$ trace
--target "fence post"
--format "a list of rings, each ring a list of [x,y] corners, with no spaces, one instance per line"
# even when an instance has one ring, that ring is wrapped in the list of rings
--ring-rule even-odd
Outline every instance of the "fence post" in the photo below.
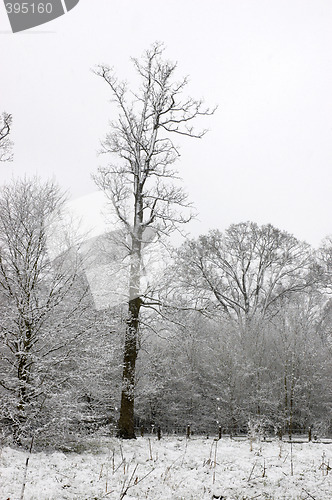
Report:
[[[162,439],[161,438],[161,430],[160,426],[158,426],[157,433],[158,440]]]
[[[218,431],[218,439],[220,440],[222,436],[222,428],[223,427],[219,426]]]
[[[186,437],[189,438],[190,438],[191,433],[191,429],[189,423],[187,426]]]

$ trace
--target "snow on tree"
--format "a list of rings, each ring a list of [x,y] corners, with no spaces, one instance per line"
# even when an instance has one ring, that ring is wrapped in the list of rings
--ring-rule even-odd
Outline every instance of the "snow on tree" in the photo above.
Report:
[[[53,261],[49,258],[48,245],[48,235],[53,218],[57,217],[63,203],[63,196],[57,186],[52,182],[42,183],[36,179],[25,179],[16,181],[2,187],[0,193],[0,289],[1,299],[0,354],[0,387],[3,400],[2,415],[7,423],[11,425],[15,438],[18,444],[22,434],[38,424],[38,416],[46,401],[54,392],[60,383],[57,374],[61,372],[61,367],[70,364],[67,347],[81,332],[79,318],[83,316],[86,288],[77,286],[79,262],[76,252],[69,248]]]
[[[135,370],[138,348],[141,309],[146,301],[142,293],[142,277],[144,273],[144,266],[142,258],[146,234],[152,231],[157,238],[168,235],[180,225],[189,221],[191,217],[187,196],[183,189],[176,184],[177,173],[173,166],[179,156],[179,152],[171,137],[177,135],[199,138],[203,137],[206,130],[198,131],[194,129],[193,124],[200,116],[208,115],[214,112],[203,106],[202,100],[196,100],[184,94],[189,79],[175,80],[176,64],[162,58],[163,50],[162,44],[156,42],[144,55],[142,60],[132,59],[141,84],[138,90],[130,90],[126,83],[119,81],[112,70],[106,66],[100,66],[95,72],[108,84],[113,103],[117,106],[119,116],[111,122],[111,129],[103,144],[103,151],[111,156],[111,162],[106,168],[100,168],[96,180],[97,184],[108,195],[124,237],[123,241],[130,256],[128,302],[128,314],[123,357],[123,378],[119,428],[119,436],[123,438],[134,438],[134,410]]]
[[[12,150],[13,144],[10,138],[11,129],[12,123],[12,116],[4,111],[0,117],[0,161],[4,162],[5,161],[11,161],[13,157]]]

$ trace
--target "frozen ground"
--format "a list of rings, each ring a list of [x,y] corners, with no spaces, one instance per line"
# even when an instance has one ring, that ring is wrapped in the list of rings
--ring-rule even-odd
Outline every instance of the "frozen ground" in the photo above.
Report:
[[[291,444],[284,442],[254,442],[251,449],[249,440],[237,441],[224,438],[218,441],[196,437],[189,440],[182,438],[164,438],[158,442],[155,437],[145,437],[132,441],[121,441],[114,438],[90,441],[91,451],[79,454],[75,453],[45,452],[32,453],[27,472],[24,500],[58,500],[62,499],[77,500],[121,499],[200,500],[219,498],[244,500],[255,499],[281,500],[299,499],[332,500],[332,471],[328,468],[332,461],[332,444],[314,443]],[[24,478],[25,464],[28,453],[5,447],[0,451],[0,500],[20,500]]]

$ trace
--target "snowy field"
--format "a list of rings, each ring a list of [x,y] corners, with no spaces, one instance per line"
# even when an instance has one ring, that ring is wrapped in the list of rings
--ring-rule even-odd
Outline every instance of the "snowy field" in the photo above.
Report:
[[[79,453],[37,452],[30,455],[23,500],[75,500],[123,499],[202,500],[216,498],[249,500],[254,499],[282,500],[299,499],[332,500],[332,471],[328,468],[332,461],[332,444],[308,443],[266,442],[253,442],[252,447],[248,439],[239,441],[223,438],[219,441],[194,437],[189,440],[182,438],[163,438],[160,442],[154,437],[139,438],[135,441],[122,441],[112,438],[89,441],[90,452]],[[25,463],[29,453],[5,447],[0,451],[0,500],[20,500],[25,473]]]

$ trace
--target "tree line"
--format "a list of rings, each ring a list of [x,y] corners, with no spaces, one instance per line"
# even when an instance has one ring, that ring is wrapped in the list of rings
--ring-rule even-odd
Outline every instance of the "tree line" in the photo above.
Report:
[[[71,433],[112,427],[120,438],[134,438],[136,426],[176,429],[189,424],[199,432],[210,432],[219,425],[228,432],[244,432],[256,424],[276,433],[304,431],[311,427],[322,433],[331,432],[331,297],[332,239],[327,237],[318,251],[291,235],[268,224],[260,226],[253,222],[234,223],[224,231],[216,229],[196,238],[188,239],[178,248],[170,247],[169,236],[193,217],[192,209],[174,166],[180,155],[173,137],[202,138],[206,132],[199,124],[216,110],[186,95],[187,78],[176,79],[176,65],[163,58],[164,46],[156,42],[140,60],[132,59],[141,84],[137,90],[130,89],[108,66],[101,66],[94,72],[107,84],[118,114],[101,146],[111,161],[94,175],[95,183],[109,198],[113,229],[99,242],[106,263],[113,260],[114,247],[127,263],[127,298],[119,304],[97,309],[86,272],[88,257],[83,250],[85,241],[78,241],[69,232],[54,253],[58,222],[65,218],[65,198],[56,183],[24,178],[2,187],[0,194],[0,366],[1,428],[19,444],[33,434],[48,442],[62,440]],[[3,113],[0,128],[1,160],[11,160],[11,116]],[[159,248],[156,274],[149,273],[154,247]]]

